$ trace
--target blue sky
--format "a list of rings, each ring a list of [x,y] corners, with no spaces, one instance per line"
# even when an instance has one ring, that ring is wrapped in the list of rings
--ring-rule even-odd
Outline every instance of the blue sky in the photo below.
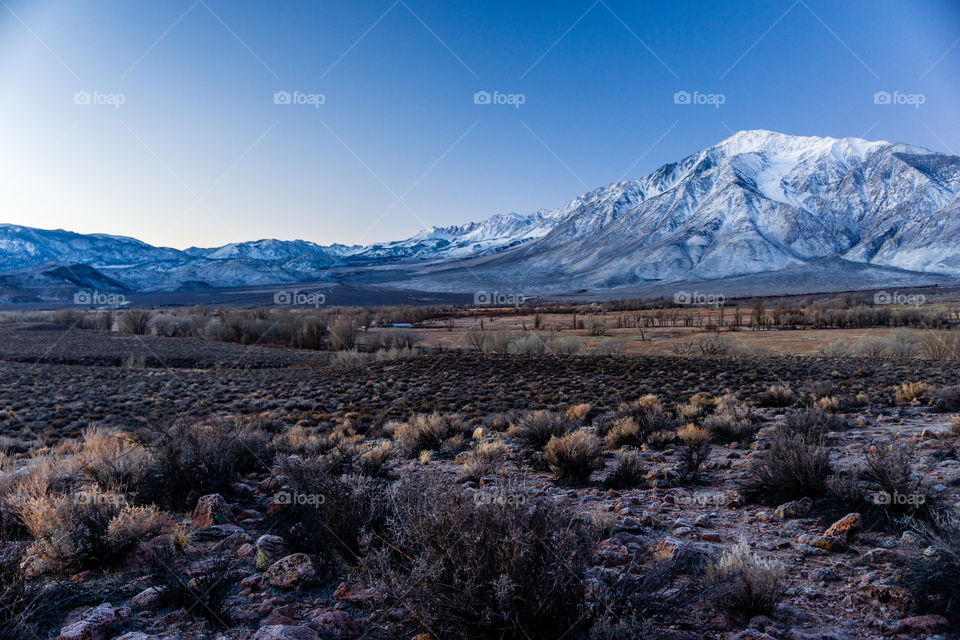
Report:
[[[642,175],[742,130],[762,128],[803,135],[854,136],[905,142],[960,155],[960,6],[953,0],[832,0],[627,2],[623,0],[528,2],[433,0],[260,1],[0,0],[0,222],[127,235],[170,247],[210,246],[265,237],[362,244],[406,237],[427,226],[461,223],[498,213],[558,207],[586,190]],[[883,90],[902,104],[875,104],[874,94]],[[486,91],[504,104],[475,103],[476,92]],[[686,92],[704,104],[675,104],[676,93]]]

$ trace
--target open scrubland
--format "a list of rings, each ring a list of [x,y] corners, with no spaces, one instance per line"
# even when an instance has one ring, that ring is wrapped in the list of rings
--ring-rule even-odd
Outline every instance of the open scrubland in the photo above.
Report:
[[[755,640],[952,637],[960,622],[956,585],[960,579],[960,318],[949,304],[879,309],[816,300],[803,305],[747,304],[737,309],[574,307],[487,309],[76,311],[3,315],[0,326],[0,638],[248,638],[589,639],[663,638]]]

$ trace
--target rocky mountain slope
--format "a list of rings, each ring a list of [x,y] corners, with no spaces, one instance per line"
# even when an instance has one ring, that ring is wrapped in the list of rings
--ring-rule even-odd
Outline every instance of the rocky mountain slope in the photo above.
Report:
[[[0,271],[5,285],[31,287],[61,278],[63,267],[85,266],[89,280],[129,290],[158,291],[190,287],[226,287],[318,280],[346,270],[363,279],[364,269],[391,265],[397,285],[429,290],[470,291],[482,283],[546,291],[596,290],[698,280],[712,280],[806,268],[827,261],[842,272],[859,264],[902,272],[960,275],[960,158],[905,145],[878,141],[791,136],[767,131],[745,131],[638,180],[617,183],[586,193],[557,209],[529,214],[499,214],[477,223],[425,230],[405,240],[368,246],[320,245],[305,241],[264,240],[183,251],[154,247],[133,239],[0,225]]]

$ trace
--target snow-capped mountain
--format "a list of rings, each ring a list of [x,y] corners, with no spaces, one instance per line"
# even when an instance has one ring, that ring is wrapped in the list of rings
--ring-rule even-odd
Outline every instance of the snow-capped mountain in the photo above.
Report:
[[[436,270],[408,281],[408,286],[450,286],[467,291],[477,280],[543,290],[592,289],[686,280],[714,279],[779,270],[828,258],[922,272],[960,274],[960,241],[957,200],[960,189],[960,159],[905,145],[861,140],[790,136],[766,131],[746,131],[636,181],[617,183],[584,195],[564,207],[568,213],[544,237],[491,258],[466,262],[460,270]]]
[[[564,211],[559,209],[554,211],[542,210],[530,215],[522,215],[517,213],[497,214],[482,221],[458,226],[438,227],[422,231],[408,239],[394,242],[371,245],[351,254],[357,258],[407,258],[418,257],[431,259],[473,257],[498,251],[544,236],[564,217]]]
[[[479,283],[555,292],[737,277],[784,270],[794,274],[818,264],[822,280],[824,260],[834,269],[870,274],[872,285],[889,269],[960,276],[960,158],[905,145],[878,141],[791,136],[767,131],[745,131],[635,181],[620,182],[586,193],[555,210],[495,215],[480,222],[428,229],[404,240],[367,246],[321,245],[305,241],[263,240],[182,251],[154,247],[133,239],[0,225],[0,273],[29,275],[35,282],[93,280],[109,286],[145,291],[203,286],[220,287],[301,282],[321,279],[374,277],[397,286],[442,291],[474,291]]]

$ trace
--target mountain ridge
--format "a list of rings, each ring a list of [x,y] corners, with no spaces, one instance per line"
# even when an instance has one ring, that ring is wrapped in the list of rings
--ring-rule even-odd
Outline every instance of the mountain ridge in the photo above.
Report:
[[[707,280],[770,272],[829,258],[917,272],[960,275],[960,159],[902,143],[793,135],[748,129],[635,180],[617,182],[584,193],[556,209],[497,214],[480,221],[427,229],[403,240],[362,246],[264,239],[209,248],[173,249],[153,246],[132,238],[0,224],[0,273],[26,273],[77,264],[95,268],[107,282],[116,281],[133,290],[174,290],[188,283],[219,287],[291,283],[323,279],[345,271],[397,267],[402,273],[396,286],[443,291],[475,291],[478,281],[527,286],[530,290],[603,289],[688,280]]]

